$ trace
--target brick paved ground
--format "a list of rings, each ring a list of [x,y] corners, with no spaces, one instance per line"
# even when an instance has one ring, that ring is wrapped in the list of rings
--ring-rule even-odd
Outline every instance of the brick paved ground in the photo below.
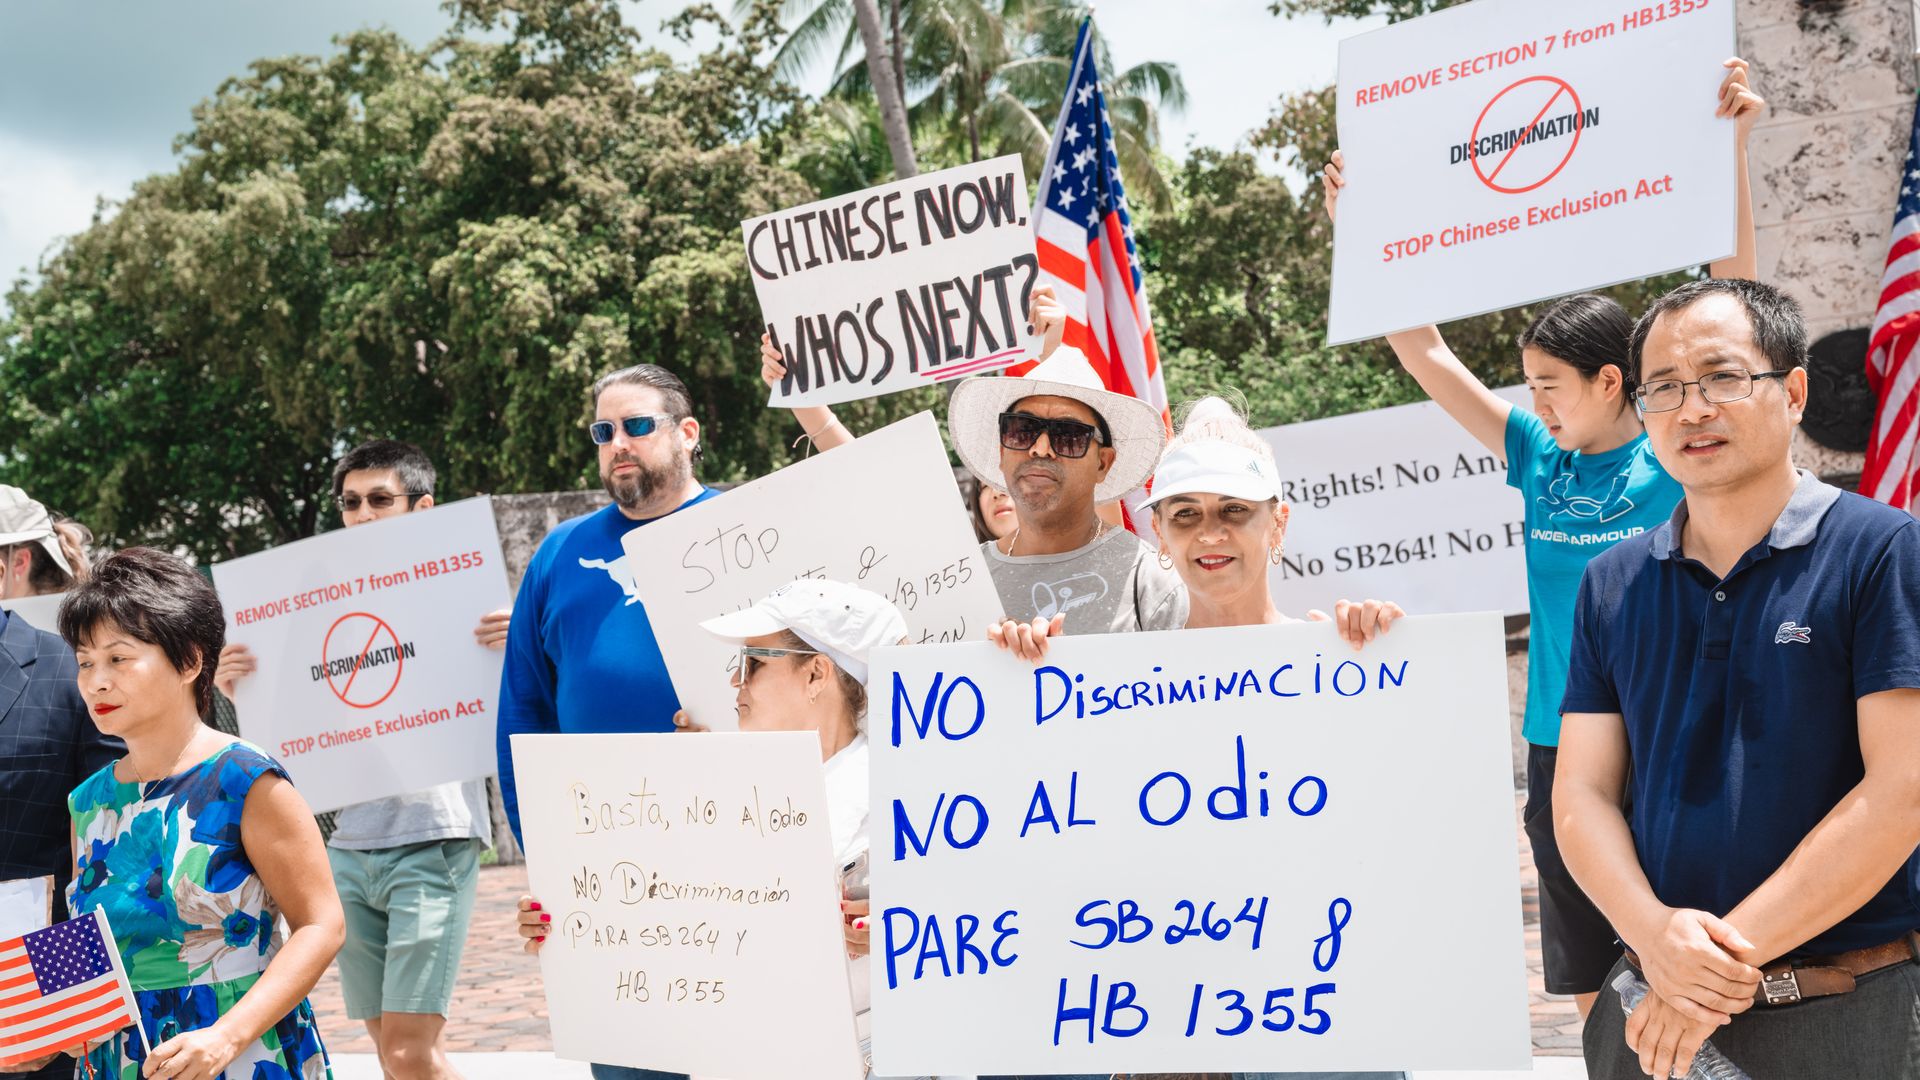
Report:
[[[448,1029],[447,1048],[454,1052],[537,1051],[550,1049],[546,1010],[535,959],[521,952],[511,933],[513,905],[525,889],[524,867],[492,866],[481,870],[478,899]],[[1515,830],[1523,897],[1533,1041],[1536,1056],[1578,1056],[1580,1026],[1572,1000],[1544,994],[1538,923],[1537,880],[1528,844],[1519,828],[1520,798],[1516,798]],[[346,1019],[336,969],[330,969],[312,997],[328,1048],[333,1053],[371,1053],[373,1048],[362,1027]]]

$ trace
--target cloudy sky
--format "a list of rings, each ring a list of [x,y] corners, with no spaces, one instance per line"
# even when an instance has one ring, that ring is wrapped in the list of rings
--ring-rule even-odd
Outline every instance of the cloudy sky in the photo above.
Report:
[[[86,228],[98,200],[123,198],[136,178],[173,167],[172,139],[190,125],[190,108],[254,58],[325,51],[333,35],[360,26],[385,24],[416,43],[432,39],[448,22],[435,0],[329,0],[296,4],[290,0],[90,0],[86,3],[0,3],[0,282],[29,271],[61,238]],[[1271,103],[1283,93],[1326,84],[1335,74],[1337,40],[1369,25],[1349,22],[1328,28],[1318,20],[1283,21],[1267,13],[1267,0],[1185,0],[1179,18],[1169,18],[1166,0],[1102,0],[1096,15],[1121,64],[1156,58],[1181,65],[1192,103],[1184,115],[1165,117],[1163,135],[1176,155],[1191,145],[1232,146],[1267,117]],[[627,2],[628,20],[648,34],[683,5],[678,0]]]

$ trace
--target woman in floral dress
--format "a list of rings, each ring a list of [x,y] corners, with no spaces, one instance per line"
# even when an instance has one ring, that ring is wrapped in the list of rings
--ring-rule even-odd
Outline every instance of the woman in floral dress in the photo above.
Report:
[[[137,1000],[145,1042],[130,1028],[90,1053],[94,1073],[112,1080],[312,1080],[332,1075],[307,997],[343,942],[344,921],[316,824],[281,766],[259,749],[207,726],[215,663],[225,639],[222,610],[211,586],[184,561],[152,549],[132,548],[106,559],[61,608],[60,630],[79,660],[79,688],[99,728],[126,741],[128,755],[84,781],[69,797],[78,863],[68,899],[75,915],[101,908],[109,919]]]

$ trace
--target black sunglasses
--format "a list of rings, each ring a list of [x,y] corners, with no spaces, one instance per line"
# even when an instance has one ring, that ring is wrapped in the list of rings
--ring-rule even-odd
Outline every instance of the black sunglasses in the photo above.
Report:
[[[620,427],[629,438],[640,438],[652,434],[662,422],[671,422],[672,416],[657,414],[626,416],[619,421]],[[595,445],[604,445],[613,441],[615,430],[615,422],[610,420],[597,420],[589,425],[589,433]]]
[[[384,511],[390,508],[401,498],[412,500],[424,496],[427,492],[411,491],[396,494],[377,490],[363,497],[357,493],[348,493],[337,497],[336,501],[340,509],[347,514],[359,511],[363,503],[376,511]]]
[[[1051,450],[1058,457],[1072,459],[1083,458],[1094,443],[1106,444],[1107,439],[1097,426],[1071,420],[1042,418],[1023,413],[1006,412],[999,415],[1000,442],[1004,448],[1019,451],[1031,450],[1042,434],[1047,436]]]

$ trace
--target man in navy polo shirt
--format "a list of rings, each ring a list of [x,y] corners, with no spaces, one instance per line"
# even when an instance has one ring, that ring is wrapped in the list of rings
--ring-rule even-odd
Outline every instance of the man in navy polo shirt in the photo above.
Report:
[[[1641,377],[1637,400],[1657,456],[1686,492],[1668,524],[1611,548],[1588,567],[1577,606],[1555,801],[1566,862],[1630,949],[1607,983],[1636,972],[1652,990],[1627,1017],[1619,993],[1603,993],[1584,1030],[1585,1057],[1593,1079],[1684,1075],[1704,1040],[1753,1077],[1920,1078],[1920,660],[1920,524],[1909,514],[1836,489],[1793,467],[1788,447],[1807,398],[1805,327],[1796,303],[1775,289],[1752,281],[1710,280],[1685,285],[1655,303],[1635,328],[1630,359]],[[1620,810],[1631,784],[1631,814]]]

